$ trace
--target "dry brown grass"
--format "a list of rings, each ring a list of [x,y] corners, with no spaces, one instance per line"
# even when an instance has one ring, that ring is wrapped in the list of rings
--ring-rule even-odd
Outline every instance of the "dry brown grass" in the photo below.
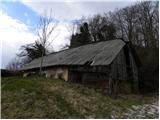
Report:
[[[111,118],[111,116],[114,111],[118,111],[119,113],[123,112],[133,105],[140,105],[144,103],[141,98],[135,97],[137,95],[130,95],[122,97],[118,97],[117,99],[113,99],[100,93],[95,91],[94,89],[90,89],[78,84],[68,83],[61,80],[53,79],[47,79],[43,77],[32,76],[27,78],[18,77],[14,77],[2,78],[2,114],[2,118]]]

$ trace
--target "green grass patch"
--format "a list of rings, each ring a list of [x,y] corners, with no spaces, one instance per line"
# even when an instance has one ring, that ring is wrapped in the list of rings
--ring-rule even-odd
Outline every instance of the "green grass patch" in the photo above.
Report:
[[[38,78],[36,77],[25,79],[24,79],[20,77],[11,77],[7,78],[2,78],[2,91],[19,91],[23,89],[24,89],[30,92],[35,91],[40,91],[38,90],[42,89],[42,84],[41,86],[40,82],[37,82]]]
[[[2,78],[2,105],[1,103],[2,111],[2,118],[58,118],[109,118],[114,110],[119,110],[124,111],[133,105],[140,105],[144,103],[137,99],[131,99],[133,98],[123,99],[119,98],[117,99],[113,99],[107,96],[103,95],[99,92],[97,92],[93,89],[87,88],[82,85],[75,84],[52,78],[48,79],[44,77],[35,76],[31,76],[26,78],[24,78],[20,77],[14,77]]]

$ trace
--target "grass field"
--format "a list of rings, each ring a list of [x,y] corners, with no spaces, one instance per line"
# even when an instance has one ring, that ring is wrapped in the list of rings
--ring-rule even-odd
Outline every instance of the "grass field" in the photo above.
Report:
[[[131,97],[121,97],[117,99],[113,99],[98,92],[93,89],[87,88],[81,85],[65,82],[61,80],[55,79],[48,79],[43,77],[33,76],[28,78],[16,77],[12,77],[2,78],[1,85],[2,93],[1,104],[2,118],[111,118],[112,113],[116,111],[118,115],[122,112],[125,112],[125,110],[133,105],[140,105],[145,103],[141,98]]]

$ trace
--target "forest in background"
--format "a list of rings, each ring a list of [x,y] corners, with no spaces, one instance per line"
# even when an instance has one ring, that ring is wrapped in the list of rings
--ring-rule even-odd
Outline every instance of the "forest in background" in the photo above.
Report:
[[[140,82],[140,87],[142,92],[149,92],[158,91],[159,79],[159,1],[146,1],[144,2],[137,2],[136,4],[120,9],[116,9],[115,11],[102,14],[98,14],[91,17],[82,17],[82,19],[77,21],[73,21],[72,25],[66,26],[68,30],[71,34],[70,39],[70,45],[65,46],[71,48],[91,43],[96,42],[111,40],[118,38],[122,38],[126,41],[131,41],[135,48],[142,63],[139,76]],[[46,38],[44,41],[43,36],[48,34],[47,33],[43,33],[38,35],[40,39],[40,42],[35,41],[35,44],[26,45],[22,46],[21,52],[22,54],[17,55],[21,58],[24,57],[28,59],[15,59],[8,64],[7,69],[13,70],[17,70],[21,65],[25,64],[38,57],[45,56],[43,55],[49,54],[46,46],[47,40]],[[43,18],[41,22],[47,25],[49,25],[51,19],[49,17],[48,21]],[[54,32],[55,24],[51,30]],[[49,35],[51,34],[49,31]]]

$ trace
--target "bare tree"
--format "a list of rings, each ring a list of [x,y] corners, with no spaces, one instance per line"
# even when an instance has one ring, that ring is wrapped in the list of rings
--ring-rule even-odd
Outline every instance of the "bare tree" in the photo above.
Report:
[[[100,31],[101,33],[101,29],[105,24],[106,26],[107,22],[106,17],[100,15],[96,15],[88,19],[89,23],[89,29],[93,38],[93,41],[99,41],[99,36],[98,38]]]
[[[158,30],[159,21],[158,23],[159,18],[158,13],[159,13],[159,9],[158,2],[154,1],[146,1],[144,2],[139,2],[134,5],[121,9],[117,9],[117,11],[111,13],[111,18],[115,25],[117,30],[117,36],[120,37],[124,38],[125,40],[132,41],[133,44],[138,46],[149,47],[157,46],[158,40],[158,35],[159,28]]]
[[[71,40],[73,36],[77,33],[79,24],[78,21],[73,21],[70,23],[65,25],[66,28],[69,33],[69,36],[65,38]],[[65,49],[69,48],[71,46],[68,44],[66,44],[60,48],[62,48],[62,50]]]
[[[43,51],[44,56],[45,54],[46,56],[49,52],[49,50],[43,47],[41,43],[38,42],[40,41],[35,41],[35,43],[27,44],[20,47],[20,51],[22,51],[18,54],[16,55],[21,58],[23,64],[24,64],[28,63],[37,58],[41,57]]]
[[[68,24],[66,24],[66,28],[70,34],[70,36],[74,35],[77,31],[78,23],[77,21],[73,21],[72,23]]]
[[[138,16],[142,34],[145,41],[145,45],[148,47],[155,47],[157,46],[158,38],[158,30],[159,32],[158,27],[159,23],[158,21],[159,17],[158,16],[158,12],[159,10],[156,2],[152,2],[148,1],[147,2],[143,2],[140,4],[138,4],[139,10],[139,16]]]
[[[115,39],[116,35],[116,28],[112,20],[111,19],[110,15],[109,17],[110,13],[110,12],[106,14],[105,12],[104,15],[98,15],[100,14],[95,15],[92,17],[88,18],[89,28],[90,33],[92,38],[92,42],[101,41],[109,40],[114,39]]]
[[[40,44],[45,48],[45,49],[49,47],[55,38],[53,38],[51,39],[53,31],[54,31],[57,26],[57,23],[55,19],[53,19],[52,15],[52,11],[50,11],[50,15],[48,16],[46,12],[45,12],[43,16],[40,17],[38,28],[38,36]],[[46,51],[42,51],[40,66],[40,74],[42,74],[42,67],[44,56],[44,52]]]

